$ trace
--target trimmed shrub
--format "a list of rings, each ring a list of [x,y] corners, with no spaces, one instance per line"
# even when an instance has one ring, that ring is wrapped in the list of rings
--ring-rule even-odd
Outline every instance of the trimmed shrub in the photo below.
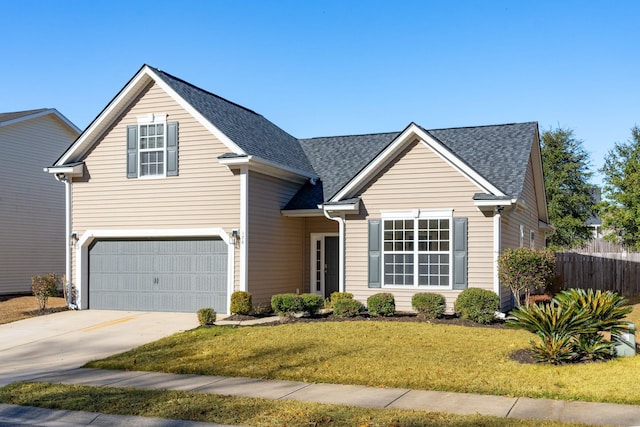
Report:
[[[425,319],[431,319],[440,318],[444,315],[446,307],[446,301],[443,295],[435,293],[421,292],[413,295],[412,300],[412,308],[418,312],[418,316]]]
[[[246,315],[250,314],[253,310],[252,297],[251,293],[243,291],[235,291],[231,296],[230,309],[230,313],[233,314]]]
[[[380,316],[393,316],[395,313],[395,300],[393,295],[389,293],[378,293],[371,296],[367,299],[367,308],[370,315],[375,317]]]
[[[364,308],[362,304],[358,301],[353,299],[346,298],[336,300],[333,306],[333,312],[335,316],[344,318],[349,317],[354,317],[358,315]]]
[[[533,290],[542,290],[551,286],[553,282],[556,262],[554,253],[548,250],[538,250],[524,247],[513,249],[509,248],[501,252],[498,258],[498,275],[501,283],[509,287],[514,296],[517,308],[521,302],[521,292],[524,292],[525,303],[529,306],[529,297]]]
[[[455,302],[455,311],[460,314],[462,318],[467,319],[482,324],[489,324],[494,319],[495,313],[499,307],[499,296],[492,291],[479,288],[467,288],[460,293]]]
[[[285,316],[292,317],[295,313],[304,311],[303,307],[302,300],[298,295],[291,293],[287,293],[283,294],[277,294],[272,296],[271,301],[271,305],[275,313],[281,316]]]
[[[317,313],[320,308],[324,306],[324,299],[319,295],[310,293],[300,294],[301,304],[302,302],[303,311],[307,312],[312,316]]]
[[[353,294],[348,292],[334,292],[330,295],[330,299],[329,308],[333,308],[336,302],[342,300],[347,299],[352,300],[353,298]]]
[[[199,324],[202,326],[209,326],[214,325],[217,315],[213,308],[200,308],[197,313]]]
[[[37,275],[32,277],[32,291],[37,300],[40,311],[44,311],[46,309],[46,305],[50,296],[56,296],[61,283],[59,276],[55,273],[50,273],[41,276]]]

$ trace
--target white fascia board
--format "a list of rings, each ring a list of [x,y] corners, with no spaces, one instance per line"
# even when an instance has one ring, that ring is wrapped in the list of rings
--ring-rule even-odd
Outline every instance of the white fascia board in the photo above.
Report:
[[[172,97],[172,99],[188,112],[201,124],[219,140],[231,151],[237,154],[247,154],[226,135],[210,122],[189,103],[178,94],[167,84],[152,70],[147,67],[145,67],[148,74],[154,79],[156,84]]]
[[[107,106],[93,122],[89,126],[55,164],[56,166],[63,165],[73,158],[86,151],[89,147],[97,138],[111,123],[117,116],[120,111],[122,111],[141,89],[145,87],[151,80],[148,67],[144,66],[129,82]]]
[[[40,112],[27,115],[11,120],[0,122],[0,127],[15,124],[20,122],[38,118],[51,114],[55,116],[69,128],[77,135],[81,134],[81,130],[67,118],[54,108],[51,108]]]
[[[244,166],[248,167],[250,170],[283,179],[303,183],[310,179],[317,179],[317,176],[309,174],[303,171],[291,168],[281,166],[267,160],[251,155],[245,155],[241,157],[224,157],[217,160],[222,164],[232,169],[237,169]]]
[[[531,155],[534,185],[536,197],[538,216],[542,221],[547,222],[549,221],[546,194],[546,188],[544,181],[542,159],[537,126],[536,131],[532,144]]]
[[[516,204],[518,202],[517,199],[506,199],[502,200],[474,200],[474,205],[478,207],[496,207],[498,206],[509,207]]]
[[[286,217],[317,217],[321,216],[324,217],[323,209],[297,209],[295,210],[281,210],[281,214]]]
[[[324,211],[329,212],[358,212],[359,208],[360,200],[358,200],[352,203],[338,204],[327,204],[319,205]]]
[[[371,162],[351,181],[339,192],[330,201],[338,201],[344,198],[352,197],[355,192],[361,188],[376,174],[392,161],[396,154],[400,151],[408,144],[417,138],[419,139],[429,147],[440,157],[461,173],[482,190],[498,196],[505,196],[502,192],[437,141],[419,127],[415,123],[411,123],[396,139]]]
[[[44,172],[52,174],[62,174],[73,177],[83,177],[84,165],[83,163],[80,163],[72,166],[66,166],[50,167],[44,168]]]

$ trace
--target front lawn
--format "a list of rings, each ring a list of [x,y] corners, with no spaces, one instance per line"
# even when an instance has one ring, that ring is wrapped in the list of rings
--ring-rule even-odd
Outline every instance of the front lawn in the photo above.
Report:
[[[58,409],[77,410],[125,415],[141,416],[260,427],[359,426],[364,427],[385,426],[440,427],[468,426],[489,427],[577,427],[586,425],[579,423],[513,419],[474,415],[458,415],[435,412],[389,409],[362,408],[302,402],[213,395],[193,392],[125,389],[39,383],[15,383],[0,389],[0,402],[27,406],[36,406]]]
[[[37,300],[35,296],[15,295],[8,295],[6,296],[0,296],[0,324],[8,323],[28,318],[56,312],[66,310],[66,302],[64,298],[58,297],[49,297],[47,307],[44,311],[40,311]]]
[[[403,322],[355,321],[349,322],[290,323],[276,326],[201,328],[178,334],[101,361],[89,363],[87,367],[262,378],[436,390],[487,394],[640,404],[640,390],[637,386],[640,361],[638,357],[617,359],[609,362],[559,366],[517,363],[509,358],[514,350],[526,348],[533,335],[521,330],[486,328]]]

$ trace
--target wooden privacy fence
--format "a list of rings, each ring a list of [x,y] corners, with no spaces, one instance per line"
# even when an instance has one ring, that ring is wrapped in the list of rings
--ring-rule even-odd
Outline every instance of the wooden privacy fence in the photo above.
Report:
[[[563,289],[574,288],[601,290],[609,290],[628,297],[640,295],[640,252],[605,252],[597,253],[557,252],[556,257],[556,273],[562,281]]]

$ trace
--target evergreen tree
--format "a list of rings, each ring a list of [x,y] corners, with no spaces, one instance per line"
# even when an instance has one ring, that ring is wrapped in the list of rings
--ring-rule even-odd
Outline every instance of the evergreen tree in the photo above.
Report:
[[[593,187],[589,182],[593,174],[589,169],[590,164],[589,155],[584,149],[582,141],[575,138],[572,130],[568,129],[557,128],[544,131],[541,138],[541,148],[546,192],[550,222],[557,230],[547,240],[548,247],[556,249],[578,247],[592,237],[592,231],[587,225],[587,221],[595,209],[592,191]]]
[[[604,175],[604,188],[605,200],[602,204],[601,215],[603,219],[603,228],[613,233],[604,235],[606,239],[636,249],[640,249],[640,128],[636,126],[631,129],[632,135],[627,143],[616,143],[613,149],[609,151],[605,159],[605,163],[601,170]]]

